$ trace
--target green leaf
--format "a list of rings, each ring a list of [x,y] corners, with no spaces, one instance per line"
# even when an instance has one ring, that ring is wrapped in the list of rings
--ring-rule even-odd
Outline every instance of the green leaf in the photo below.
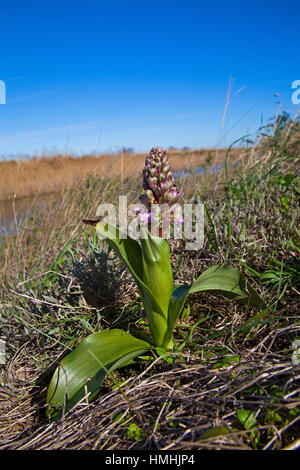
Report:
[[[237,411],[237,416],[239,420],[243,425],[245,429],[249,429],[256,426],[257,422],[254,415],[251,411],[242,409]]]
[[[230,434],[230,431],[224,426],[217,426],[208,429],[201,434],[200,439],[201,440],[203,440],[215,437],[222,436]]]
[[[128,426],[127,435],[128,439],[135,441],[138,441],[142,439],[144,435],[144,433],[142,429],[135,423],[130,423]]]
[[[141,239],[140,244],[122,232],[117,228],[106,222],[99,222],[96,227],[97,234],[101,237],[106,239],[107,243],[113,248],[130,271],[137,283],[141,294],[146,314],[149,320],[150,330],[156,345],[166,347],[168,346],[168,309],[172,291],[173,280],[170,259],[170,249],[168,243],[162,238],[149,236]]]
[[[257,292],[246,281],[238,269],[234,268],[228,268],[221,266],[213,266],[204,271],[193,284],[188,293],[203,292],[207,292],[220,294],[229,299],[238,301],[241,303],[257,307],[267,307]]]
[[[141,244],[143,271],[143,281],[148,289],[144,291],[142,296],[145,310],[149,321],[150,330],[157,346],[160,346],[172,349],[172,344],[169,344],[168,325],[168,312],[173,286],[173,278],[170,260],[170,249],[168,243],[161,237],[149,237],[141,240]]]
[[[169,363],[173,364],[174,362],[174,358],[164,349],[160,347],[157,347],[155,350],[159,357],[162,357],[163,360]]]
[[[143,269],[143,280],[150,290],[156,297],[163,311],[167,312],[173,288],[173,278],[170,260],[170,248],[166,240],[158,237],[153,238],[149,236],[147,239],[141,239],[141,246]]]
[[[231,364],[232,363],[241,361],[240,360],[240,356],[236,355],[230,355],[224,357],[219,360],[216,361],[213,366],[214,369],[217,369],[225,367]]]
[[[99,237],[104,238],[111,248],[112,248],[116,251],[118,255],[127,267],[135,279],[139,284],[143,284],[142,278],[143,274],[142,269],[142,260],[141,249],[139,243],[135,240],[129,237],[117,227],[113,226],[106,222],[99,222],[96,226],[96,232]]]
[[[147,342],[137,339],[122,330],[114,329],[93,334],[84,339],[76,348],[74,351],[62,359],[53,376],[48,389],[47,398],[47,404],[49,404],[48,416],[56,418],[60,416],[71,408],[88,394],[88,400],[90,400],[97,394],[102,383],[106,375],[130,360],[150,349],[151,347]]]
[[[172,295],[170,300],[168,314],[168,324],[169,334],[172,335],[173,330],[179,316],[184,306],[185,301],[190,290],[191,286],[185,285],[180,286],[174,286]]]
[[[190,307],[189,305],[183,309],[181,315],[181,319],[184,320],[189,317],[191,312],[190,311]]]
[[[207,292],[220,294],[229,299],[235,300],[253,306],[264,308],[265,304],[257,292],[248,283],[246,287],[246,282],[241,273],[236,268],[228,268],[221,266],[213,266],[204,271],[193,284],[192,286],[184,285],[178,286],[174,286],[172,295],[170,300],[168,316],[168,323],[169,333],[171,334],[179,316],[184,306],[188,294],[199,292]]]

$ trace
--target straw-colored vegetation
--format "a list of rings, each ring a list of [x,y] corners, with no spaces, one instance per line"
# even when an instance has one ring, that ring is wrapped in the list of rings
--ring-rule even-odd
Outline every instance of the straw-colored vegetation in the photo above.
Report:
[[[107,177],[91,174],[59,198],[50,202],[47,210],[37,208],[18,232],[3,239],[0,247],[1,279],[0,320],[2,328],[0,335],[6,346],[6,363],[1,367],[0,398],[0,449],[266,449],[299,448],[300,397],[299,374],[295,342],[300,340],[299,300],[300,296],[299,190],[299,127],[287,120],[276,121],[270,129],[270,134],[240,153],[233,166],[229,150],[225,166],[217,173],[194,174],[177,180],[185,202],[202,201],[205,205],[205,241],[203,249],[196,252],[185,251],[181,242],[171,242],[171,261],[175,280],[182,284],[190,284],[208,267],[218,264],[239,268],[267,303],[267,309],[259,311],[209,295],[189,298],[175,331],[177,350],[162,357],[160,350],[115,372],[112,377],[107,377],[98,396],[92,403],[82,402],[57,421],[49,423],[46,418],[46,392],[53,372],[62,355],[71,350],[85,337],[100,330],[120,328],[134,335],[139,331],[149,332],[136,286],[128,272],[104,243],[99,243],[92,228],[82,224],[82,218],[93,218],[100,202],[118,203],[118,196],[126,194],[131,202],[136,202],[141,191],[141,175]]]
[[[0,162],[0,201],[17,197],[34,196],[38,194],[54,193],[66,190],[84,180],[90,175],[101,177],[115,177],[119,175],[123,178],[137,176],[141,173],[144,163],[145,154],[136,154],[124,151],[117,154],[89,155],[78,157],[67,155],[41,156],[43,157],[19,160],[5,161]],[[170,149],[169,156],[171,167],[175,170],[188,169],[221,163],[225,158],[225,150],[182,150]],[[231,158],[238,158],[241,152],[239,149],[234,149]]]

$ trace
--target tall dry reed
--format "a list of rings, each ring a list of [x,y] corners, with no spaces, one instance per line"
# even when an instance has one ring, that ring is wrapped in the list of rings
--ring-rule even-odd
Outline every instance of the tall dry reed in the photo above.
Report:
[[[85,155],[78,157],[71,155],[64,156],[62,155],[35,157],[29,159],[6,161],[0,162],[0,200],[4,200],[57,192],[67,189],[86,179],[87,175],[110,177],[121,176],[121,180],[127,177],[138,176],[143,169],[145,154],[121,153],[116,154],[90,155]],[[168,152],[170,164],[175,171],[183,169],[189,170],[193,168],[220,163],[225,160],[225,149],[218,152],[212,149],[194,150],[179,150],[173,149]],[[231,159],[238,158],[243,150],[235,148],[231,153]]]

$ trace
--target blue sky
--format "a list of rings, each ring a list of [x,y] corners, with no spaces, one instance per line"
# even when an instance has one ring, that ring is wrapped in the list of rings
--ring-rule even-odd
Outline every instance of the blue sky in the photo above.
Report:
[[[6,104],[0,104],[0,154],[7,158],[15,155],[60,152],[96,152],[116,151],[123,147],[132,147],[139,151],[147,151],[154,145],[184,147],[215,147],[218,142],[229,78],[234,79],[232,94],[221,136],[221,145],[229,145],[236,139],[255,130],[278,110],[279,100],[283,109],[293,114],[300,108],[291,102],[291,85],[294,80],[300,80],[299,39],[300,3],[292,0],[254,1],[233,0],[209,2],[200,0],[105,0],[72,1],[68,0],[11,0],[0,4],[1,25],[0,36],[1,44],[0,79],[6,83]]]

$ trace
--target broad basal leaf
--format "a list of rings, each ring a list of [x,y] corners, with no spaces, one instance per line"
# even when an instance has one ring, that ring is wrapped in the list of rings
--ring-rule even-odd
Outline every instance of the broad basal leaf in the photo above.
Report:
[[[137,339],[122,330],[114,329],[93,334],[84,339],[76,348],[74,351],[62,359],[53,376],[48,389],[47,398],[47,404],[49,405],[48,416],[53,417],[60,417],[63,411],[67,411],[70,409],[83,398],[88,395],[87,400],[91,400],[97,393],[107,373],[110,372],[124,364],[128,361],[150,349],[151,347],[147,342]]]
[[[170,261],[170,251],[168,243],[165,240],[158,237],[152,237],[149,233],[147,237],[141,239],[140,244],[125,234],[121,233],[119,229],[106,222],[99,222],[96,227],[97,234],[101,237],[106,239],[107,243],[113,248],[130,271],[137,283],[142,297],[143,303],[149,322],[149,326],[156,345],[167,347],[165,340],[168,330],[168,309],[172,291],[172,273]]]
[[[247,284],[242,274],[236,268],[228,268],[221,266],[214,266],[204,271],[191,286],[185,285],[174,287],[169,306],[168,319],[169,334],[171,335],[178,318],[182,310],[187,297],[190,293],[203,292],[208,292],[222,295],[229,299],[235,300],[241,303],[261,308],[265,308],[265,304],[259,295],[251,285]]]
[[[243,276],[237,268],[228,268],[221,266],[213,266],[204,271],[193,284],[190,289],[189,293],[202,292],[208,292],[220,294],[226,297],[226,298],[236,300],[242,303],[257,307],[265,307],[265,304],[257,292],[248,284]]]

